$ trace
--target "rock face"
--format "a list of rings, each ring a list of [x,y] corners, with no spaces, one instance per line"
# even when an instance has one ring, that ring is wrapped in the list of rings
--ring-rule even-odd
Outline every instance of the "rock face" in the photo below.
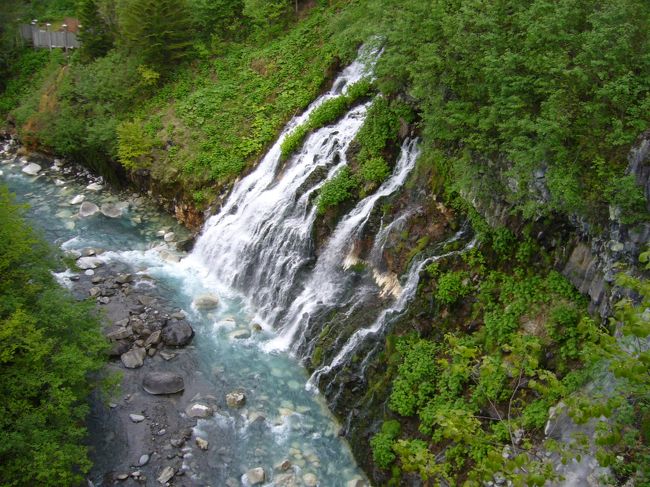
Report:
[[[184,390],[184,382],[183,377],[177,374],[168,372],[151,372],[146,374],[143,380],[143,387],[146,392],[156,395],[167,394],[172,394],[180,392]]]
[[[89,217],[99,212],[99,207],[93,203],[87,201],[83,201],[79,209],[79,216],[83,218]]]
[[[250,470],[245,473],[246,481],[247,479],[248,484],[252,486],[257,485],[264,483],[266,477],[264,469],[260,467],[258,467]]]
[[[121,360],[124,366],[131,369],[141,367],[144,363],[146,353],[145,348],[135,347],[127,352],[121,355]]]
[[[166,345],[171,346],[178,347],[187,345],[192,339],[194,332],[191,326],[187,322],[183,321],[171,320],[162,331],[162,340]]]
[[[42,170],[41,166],[35,163],[29,163],[29,164],[22,168],[22,172],[29,175],[34,176],[35,176]]]

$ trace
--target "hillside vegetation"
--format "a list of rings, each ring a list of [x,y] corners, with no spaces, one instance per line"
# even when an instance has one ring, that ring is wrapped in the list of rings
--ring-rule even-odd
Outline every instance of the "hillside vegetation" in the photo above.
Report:
[[[79,303],[56,283],[51,273],[55,263],[52,251],[40,237],[27,227],[22,217],[23,208],[17,205],[4,186],[0,186],[0,397],[0,484],[7,486],[41,485],[46,486],[79,485],[91,465],[88,456],[84,423],[88,411],[87,396],[97,381],[90,376],[104,365],[106,343],[100,331],[99,321],[90,304]]]
[[[319,220],[332,224],[351,203],[374,191],[387,178],[404,130],[420,135],[422,152],[413,181],[426,187],[426,203],[441,201],[469,219],[479,237],[478,247],[455,261],[427,268],[409,323],[387,337],[380,370],[369,382],[368,401],[381,397],[382,409],[359,450],[371,450],[374,478],[398,486],[409,473],[431,484],[476,485],[502,477],[519,485],[541,485],[554,475],[544,457],[546,451],[577,455],[588,441],[567,450],[552,442],[539,449],[550,407],[565,400],[577,422],[607,416],[594,435],[598,460],[611,468],[613,483],[649,483],[650,391],[647,372],[648,354],[638,342],[648,335],[647,282],[620,276],[641,308],[624,299],[611,323],[602,323],[587,313],[587,302],[557,271],[564,236],[545,235],[552,250],[536,239],[546,222],[567,228],[576,222],[595,236],[613,220],[630,226],[648,221],[647,203],[632,174],[627,174],[629,148],[650,125],[650,4],[644,0],[428,0],[95,0],[10,1],[3,38],[1,113],[27,145],[68,157],[101,172],[145,175],[180,190],[185,199],[202,209],[259,160],[287,121],[316,98],[365,41],[381,44],[383,51],[375,69],[376,78],[323,105],[282,143],[283,160],[297,152],[310,132],[335,121],[355,103],[372,100],[367,119],[354,141],[349,165],[324,184],[316,201]],[[16,17],[53,20],[76,14],[82,23],[83,48],[66,58],[62,52],[34,51],[12,44],[11,24]],[[604,375],[615,376],[615,399],[580,396],[586,383]],[[503,206],[519,223],[516,229],[488,227],[484,209]],[[426,235],[405,252],[411,259],[430,243]],[[629,326],[622,344],[611,338],[622,322]]]

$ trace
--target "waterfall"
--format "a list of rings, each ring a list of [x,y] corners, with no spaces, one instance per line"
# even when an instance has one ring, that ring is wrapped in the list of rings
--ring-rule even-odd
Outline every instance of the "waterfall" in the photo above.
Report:
[[[424,258],[412,264],[408,273],[401,293],[393,305],[383,310],[371,326],[355,331],[338,353],[329,364],[321,367],[314,372],[308,383],[308,387],[316,387],[321,377],[335,369],[342,364],[346,363],[362,342],[369,336],[374,336],[382,332],[392,321],[403,313],[416,294],[422,270],[428,265],[441,259],[464,252],[475,246],[477,240],[472,240],[462,249]],[[462,238],[465,232],[461,230],[444,243],[443,246]]]
[[[320,256],[313,271],[299,296],[293,301],[284,318],[286,324],[279,336],[265,344],[265,350],[286,350],[294,343],[298,330],[304,326],[314,311],[324,306],[334,307],[338,302],[338,298],[344,289],[345,258],[353,243],[362,232],[369,217],[378,200],[393,193],[402,186],[415,164],[419,151],[416,139],[406,139],[401,148],[401,153],[392,175],[379,188],[376,192],[360,201],[337,225]]]
[[[346,151],[363,123],[369,103],[358,105],[335,124],[317,130],[306,139],[301,151],[282,165],[280,147],[285,137],[294,129],[306,121],[313,110],[329,99],[346,92],[349,86],[368,75],[379,52],[362,48],[358,59],[349,66],[336,78],[331,89],[312,103],[304,113],[290,121],[278,139],[253,172],[245,177],[236,184],[220,212],[208,220],[194,250],[187,260],[190,265],[208,270],[219,282],[246,293],[262,321],[273,324],[280,313],[288,307],[301,270],[313,263],[313,245],[310,234],[317,213],[311,200],[324,182],[346,164]]]

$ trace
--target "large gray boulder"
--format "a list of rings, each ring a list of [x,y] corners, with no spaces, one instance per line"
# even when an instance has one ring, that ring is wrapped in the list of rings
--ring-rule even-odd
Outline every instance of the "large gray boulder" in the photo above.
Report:
[[[151,372],[146,374],[143,380],[143,387],[145,391],[153,395],[172,394],[180,392],[184,390],[184,381],[183,377],[177,374],[169,372]]]
[[[170,320],[169,322],[162,331],[162,341],[169,346],[179,347],[187,345],[192,339],[194,332],[191,326],[185,321]]]
[[[136,347],[121,355],[121,360],[123,364],[126,368],[136,368],[140,367],[144,364],[144,360],[146,356],[146,352],[144,348]]]

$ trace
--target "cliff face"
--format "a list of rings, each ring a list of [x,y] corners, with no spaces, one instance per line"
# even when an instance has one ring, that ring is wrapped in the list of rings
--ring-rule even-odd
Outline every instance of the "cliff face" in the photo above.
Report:
[[[379,333],[367,340],[344,362],[331,369],[322,370],[322,364],[329,363],[354,331],[367,326],[374,309],[380,302],[371,300],[354,309],[344,308],[333,315],[321,318],[321,336],[315,336],[301,352],[309,368],[316,371],[317,384],[326,397],[331,408],[343,420],[343,433],[349,440],[356,457],[375,484],[384,486],[391,480],[388,472],[379,468],[373,459],[370,443],[371,438],[379,432],[383,421],[392,416],[388,405],[395,369],[395,337],[414,332],[426,336],[441,336],[437,329],[448,329],[450,323],[462,324],[469,330],[476,326],[466,308],[460,307],[452,317],[445,310],[442,315],[437,315],[425,282],[423,292],[416,293],[412,302]],[[488,205],[476,204],[475,208],[492,227],[505,226],[518,236],[525,226],[551,258],[549,265],[568,279],[589,301],[588,310],[594,316],[604,320],[611,315],[614,305],[626,292],[615,284],[616,273],[625,270],[641,276],[638,259],[650,240],[650,223],[644,222],[633,225],[623,223],[617,208],[610,208],[610,221],[602,222],[598,231],[580,219],[556,217],[530,222],[512,214],[506,203],[497,197]],[[430,191],[429,174],[413,181],[389,202],[390,212],[375,216],[375,225],[370,225],[359,244],[357,256],[360,262],[365,262],[368,249],[382,227],[378,221],[398,223],[382,250],[381,263],[375,266],[387,275],[398,276],[405,274],[414,257],[413,249],[430,249],[440,244],[462,225],[461,220],[437,201]],[[628,172],[644,190],[650,211],[650,132],[645,132],[630,151]],[[401,473],[400,485],[424,485],[420,476]],[[458,258],[450,257],[438,262],[442,270],[457,268]],[[418,436],[415,422],[402,418],[402,428]]]

